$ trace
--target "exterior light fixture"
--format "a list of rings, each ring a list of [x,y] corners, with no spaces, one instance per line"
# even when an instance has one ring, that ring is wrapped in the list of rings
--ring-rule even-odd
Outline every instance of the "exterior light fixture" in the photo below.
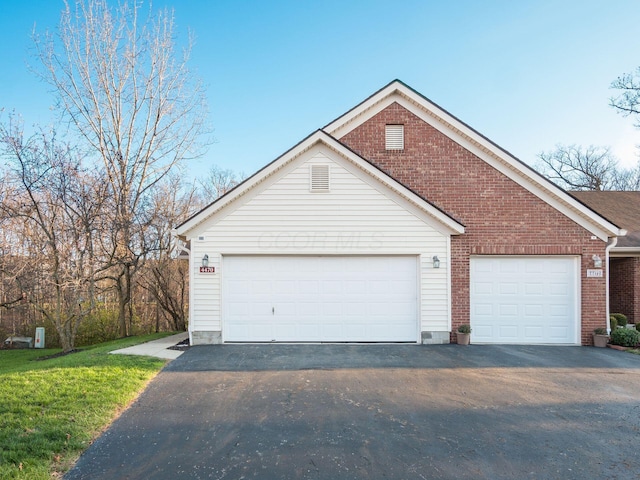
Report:
[[[437,255],[434,255],[432,258],[433,264],[433,268],[436,269],[440,268],[440,261]]]
[[[597,255],[593,255],[592,260],[593,260],[594,268],[602,268],[602,261],[601,257]]]
[[[202,266],[204,267],[208,267],[209,263],[209,259],[208,254],[205,254],[202,259]]]

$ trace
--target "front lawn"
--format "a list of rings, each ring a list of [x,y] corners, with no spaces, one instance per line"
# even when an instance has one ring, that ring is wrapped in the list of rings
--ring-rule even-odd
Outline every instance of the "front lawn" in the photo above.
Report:
[[[165,364],[165,360],[127,355],[109,355],[108,352],[158,338],[167,334],[156,334],[124,339],[84,348],[79,352],[43,360],[37,358],[53,355],[61,350],[0,350],[0,479],[27,479],[31,480],[59,478],[99,434],[144,388]]]

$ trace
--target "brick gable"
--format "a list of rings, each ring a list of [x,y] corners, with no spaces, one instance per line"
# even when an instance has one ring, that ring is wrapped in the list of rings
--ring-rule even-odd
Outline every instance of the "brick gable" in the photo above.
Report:
[[[452,282],[452,327],[454,331],[458,325],[469,322],[469,255],[582,255],[581,289],[582,313],[582,344],[591,344],[591,334],[594,328],[605,325],[606,317],[606,291],[604,278],[586,278],[586,269],[592,267],[592,256],[596,254],[604,258],[606,244],[600,240],[592,240],[589,232],[506,176],[395,102],[339,139],[345,144],[378,167],[440,208],[466,227],[465,234],[451,238],[452,256],[451,262]],[[386,151],[384,130],[387,124],[404,124],[405,149],[401,151]]]

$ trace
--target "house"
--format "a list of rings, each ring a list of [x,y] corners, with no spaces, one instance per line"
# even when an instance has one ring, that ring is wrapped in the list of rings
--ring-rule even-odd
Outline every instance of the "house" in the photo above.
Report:
[[[606,326],[608,316],[606,259],[608,248],[625,232],[476,131],[405,84],[395,80],[323,128],[314,133],[175,229],[179,236],[190,243],[190,337],[193,345],[234,342],[407,342],[429,344],[455,341],[455,329],[462,324],[471,324],[473,343],[589,345],[594,328]]]
[[[610,250],[609,265],[610,297],[610,311],[625,314],[631,323],[640,323],[640,191],[582,191],[571,193],[586,205],[606,218],[628,231],[627,235],[618,239],[617,243]]]

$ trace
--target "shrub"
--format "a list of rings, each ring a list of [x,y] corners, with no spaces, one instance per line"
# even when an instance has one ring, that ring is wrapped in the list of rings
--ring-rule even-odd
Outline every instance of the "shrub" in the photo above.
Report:
[[[610,327],[612,332],[616,329],[618,324],[616,318],[612,315],[611,314],[609,321],[610,319]]]
[[[79,328],[76,340],[77,346],[91,345],[105,342],[117,339],[119,335],[118,312],[114,309],[107,309],[99,307],[82,321]]]
[[[636,330],[626,329],[623,328],[612,331],[611,336],[611,344],[627,347],[634,347],[640,343],[640,332]]]
[[[628,322],[626,315],[619,313],[614,313],[610,314],[610,316],[616,319],[617,323],[618,326],[625,327]]]
[[[466,334],[471,333],[471,328],[469,324],[463,324],[458,327],[457,331],[460,333]]]
[[[606,328],[601,327],[594,329],[594,334],[599,335],[606,335],[607,333]]]

